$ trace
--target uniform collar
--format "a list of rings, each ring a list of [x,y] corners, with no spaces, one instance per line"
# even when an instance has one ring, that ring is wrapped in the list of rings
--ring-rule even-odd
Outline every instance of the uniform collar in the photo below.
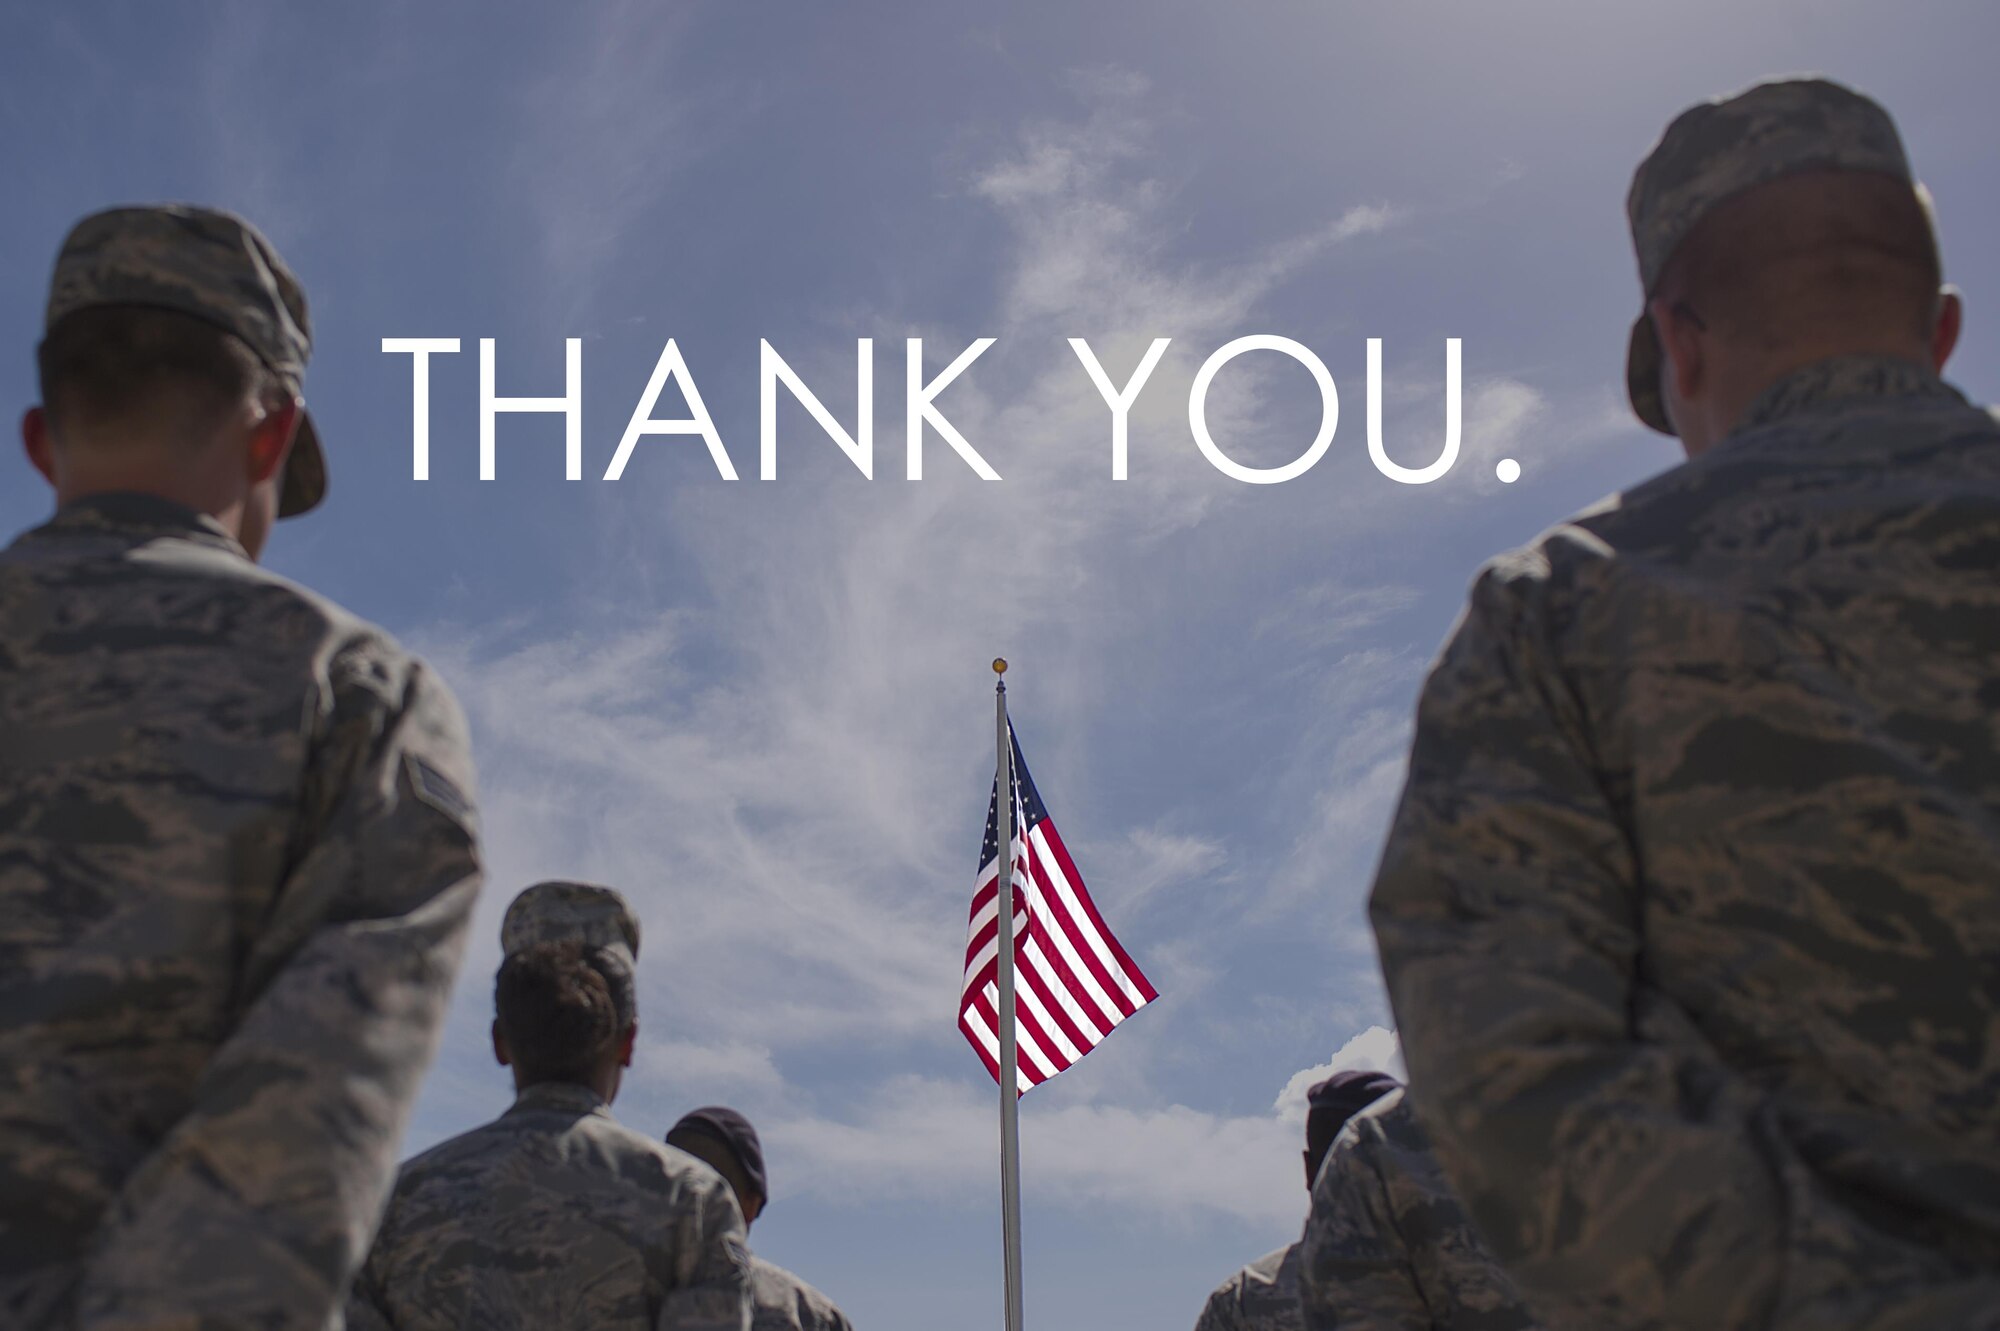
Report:
[[[520,1090],[509,1113],[556,1111],[582,1114],[602,1112],[609,1116],[608,1103],[592,1089],[576,1082],[548,1081],[534,1084]]]
[[[1784,376],[1755,399],[1731,434],[1735,435],[1785,419],[1854,403],[1861,399],[1941,399],[1963,403],[1966,399],[1927,366],[1901,359],[1876,356],[1836,357],[1813,363]]]
[[[42,530],[54,532],[82,531],[119,532],[145,536],[176,535],[220,545],[248,559],[246,549],[213,517],[159,496],[140,492],[107,492],[76,499],[61,507]]]

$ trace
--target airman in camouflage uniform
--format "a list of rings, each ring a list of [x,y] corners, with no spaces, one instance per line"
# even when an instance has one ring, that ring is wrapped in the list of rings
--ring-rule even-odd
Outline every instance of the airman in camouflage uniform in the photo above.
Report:
[[[197,208],[119,209],[79,222],[58,256],[43,347],[44,402],[23,423],[31,457],[57,487],[58,512],[0,553],[0,1324],[13,1330],[142,1326],[316,1328],[326,1326],[369,1242],[417,1084],[431,1059],[480,877],[464,721],[445,686],[380,630],[254,564],[270,519],[312,508],[326,486],[318,440],[297,399],[310,339],[302,291],[267,242],[239,218]],[[185,498],[181,463],[220,466],[207,510]],[[187,356],[214,370],[224,382],[190,377]],[[114,354],[101,337],[135,338]]]
[[[1334,1331],[1534,1331],[1536,1323],[1447,1185],[1400,1087],[1348,1121],[1315,1182],[1311,1214],[1299,1250],[1299,1280],[1305,1327]]]
[[[1641,419],[1681,435],[1691,459],[1488,566],[1423,693],[1408,778],[1370,907],[1412,1076],[1412,1101],[1458,1194],[1540,1318],[1559,1327],[1959,1328],[2000,1326],[2000,621],[2000,423],[1938,377],[1959,325],[1956,295],[1940,292],[1935,240],[1892,121],[1876,104],[1831,82],[1798,80],[1763,85],[1680,116],[1639,171],[1628,204],[1648,307],[1634,330],[1627,378]]]
[[[723,1107],[707,1107],[686,1113],[666,1135],[668,1144],[691,1154],[716,1168],[730,1184],[744,1215],[746,1231],[763,1212],[769,1193],[761,1142],[753,1126],[739,1112]],[[793,1273],[751,1254],[752,1331],[852,1331],[850,1321],[828,1297]]]
[[[1273,1251],[1237,1272],[1211,1293],[1194,1331],[1300,1331],[1304,1326],[1301,1307],[1301,1245],[1296,1243]],[[1398,1085],[1391,1077],[1371,1070],[1347,1069],[1309,1087],[1304,1162],[1307,1188],[1311,1191],[1330,1150],[1351,1118]]]
[[[620,1125],[609,1112],[637,1032],[633,981],[640,929],[624,900],[610,889],[575,883],[547,883],[528,889],[511,906],[502,927],[504,960],[496,990],[495,1054],[515,1068],[517,1101],[501,1118],[422,1153],[403,1167],[377,1239],[348,1302],[349,1331],[736,1331],[750,1327],[749,1277],[742,1216],[726,1182],[706,1164]]]

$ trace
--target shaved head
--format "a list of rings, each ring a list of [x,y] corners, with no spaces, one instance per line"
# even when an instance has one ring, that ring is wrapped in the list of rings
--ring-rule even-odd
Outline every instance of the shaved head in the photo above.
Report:
[[[243,410],[282,402],[286,395],[277,379],[246,343],[220,328],[182,312],[138,306],[98,306],[71,313],[51,329],[37,350],[42,400],[56,441],[119,442],[122,438],[192,447],[205,443],[211,434]]]
[[[1814,171],[1792,175],[1754,188],[1717,206],[1695,226],[1662,270],[1656,295],[1685,304],[1720,338],[1769,355],[1843,331],[1927,335],[1937,315],[1941,273],[1930,221],[1909,184],[1888,176],[1844,171]]]

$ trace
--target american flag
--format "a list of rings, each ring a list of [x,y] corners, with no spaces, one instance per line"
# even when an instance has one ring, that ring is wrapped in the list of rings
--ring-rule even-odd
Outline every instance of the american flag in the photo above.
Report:
[[[1013,909],[1018,1091],[1022,1093],[1073,1065],[1157,993],[1104,923],[1033,784],[1010,723],[1014,782]],[[971,910],[958,1026],[999,1082],[997,961],[999,794],[996,776]]]

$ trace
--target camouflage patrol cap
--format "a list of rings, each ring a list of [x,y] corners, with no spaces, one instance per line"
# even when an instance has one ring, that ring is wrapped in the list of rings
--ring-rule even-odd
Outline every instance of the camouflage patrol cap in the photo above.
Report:
[[[536,944],[573,941],[617,953],[628,966],[635,966],[640,942],[639,922],[622,895],[608,887],[569,881],[547,881],[524,889],[510,905],[503,921],[501,937],[503,953],[510,956]]]
[[[267,240],[249,222],[223,211],[187,205],[110,208],[84,218],[73,227],[57,256],[45,318],[45,332],[74,311],[101,306],[142,306],[172,310],[201,319],[243,340],[294,396],[301,395],[303,374],[311,346],[310,324],[303,289]],[[279,517],[295,516],[314,508],[328,486],[324,457],[312,415],[303,412],[281,487]]]
[[[1882,174],[1910,183],[1929,217],[1928,199],[1914,179],[1893,119],[1877,102],[1851,89],[1823,78],[1797,78],[1761,83],[1730,97],[1700,103],[1678,115],[1637,170],[1627,197],[1627,209],[1645,300],[1651,300],[1663,268],[1697,223],[1718,205],[1754,187],[1801,171],[1836,170]],[[1675,434],[1660,392],[1661,351],[1644,303],[1628,342],[1627,386],[1631,404],[1643,423],[1662,433]]]

